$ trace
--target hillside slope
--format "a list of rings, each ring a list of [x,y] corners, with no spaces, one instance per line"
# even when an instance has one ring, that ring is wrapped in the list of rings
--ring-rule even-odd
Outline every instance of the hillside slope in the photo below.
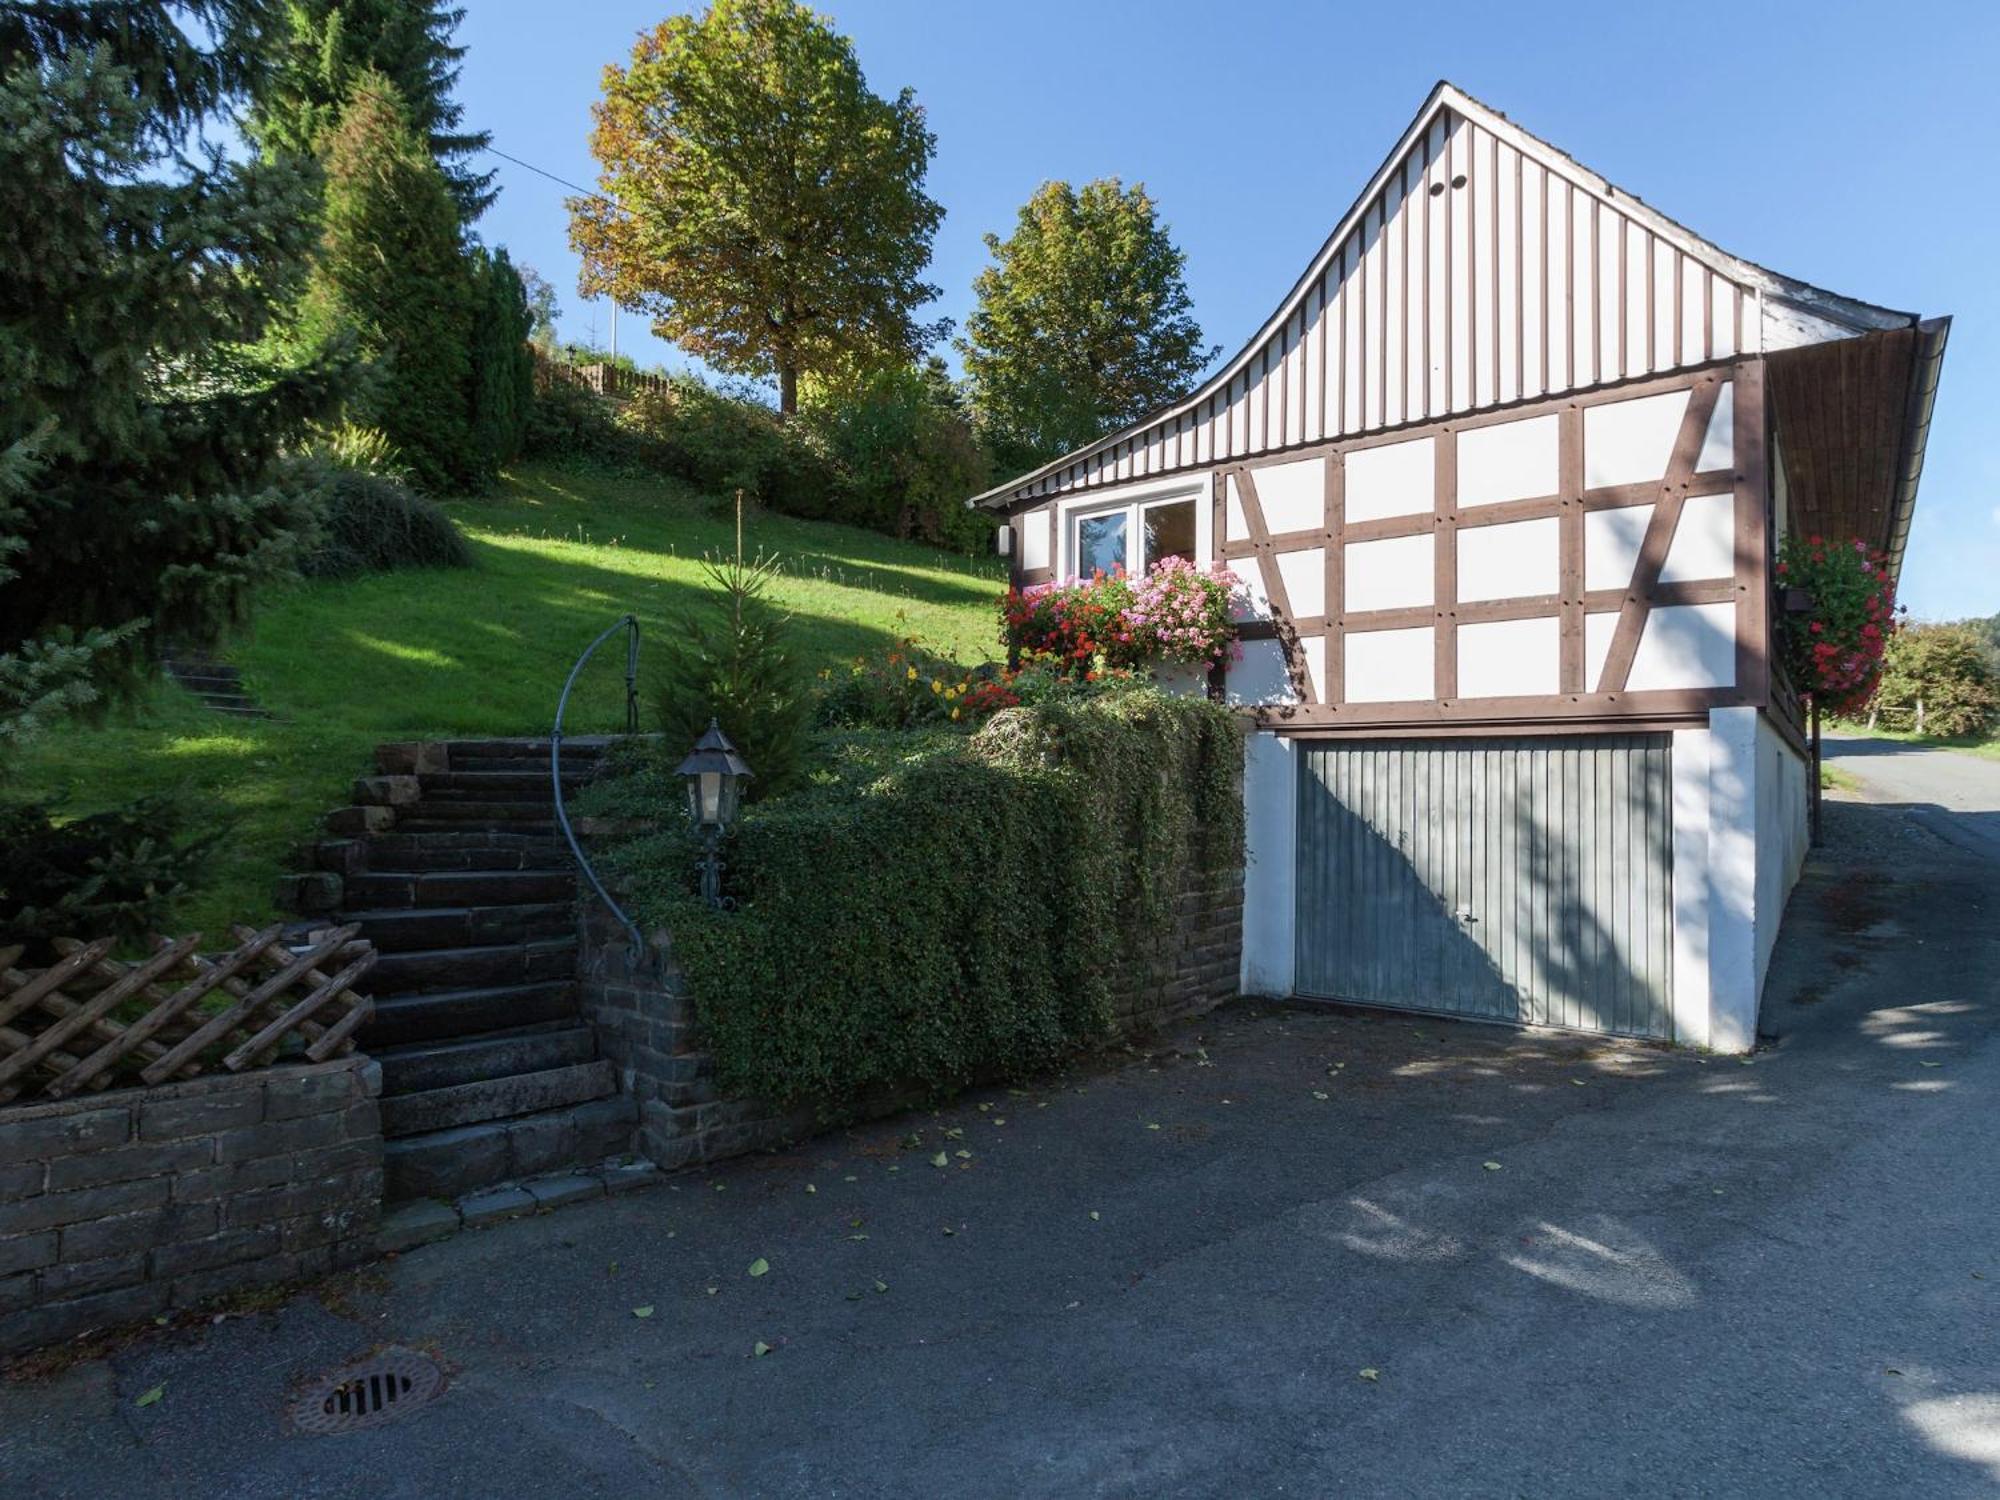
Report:
[[[381,574],[356,581],[297,583],[263,601],[251,634],[227,653],[272,720],[222,718],[170,684],[101,727],[70,726],[42,740],[24,761],[16,792],[27,797],[66,793],[71,811],[86,811],[157,791],[186,791],[235,821],[233,844],[177,915],[177,925],[219,935],[231,920],[252,920],[268,911],[272,881],[327,808],[339,805],[377,740],[428,736],[546,734],[563,680],[579,650],[625,612],[641,619],[642,728],[651,715],[646,662],[701,599],[703,554],[733,546],[734,517],[728,506],[660,479],[627,479],[532,465],[507,476],[496,496],[447,506],[473,545],[475,569]],[[968,665],[996,655],[994,605],[1004,574],[996,561],[965,559],[856,529],[752,512],[745,522],[746,550],[779,554],[784,575],[772,598],[793,616],[798,651],[809,671],[844,661],[910,633]],[[564,726],[569,733],[621,728],[623,651],[607,645],[586,670]]]

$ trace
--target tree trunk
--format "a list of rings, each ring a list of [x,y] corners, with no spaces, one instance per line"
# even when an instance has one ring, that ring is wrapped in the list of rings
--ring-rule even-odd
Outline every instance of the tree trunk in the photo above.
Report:
[[[798,398],[798,369],[795,363],[781,362],[779,368],[780,392],[780,414],[788,419],[796,415]]]

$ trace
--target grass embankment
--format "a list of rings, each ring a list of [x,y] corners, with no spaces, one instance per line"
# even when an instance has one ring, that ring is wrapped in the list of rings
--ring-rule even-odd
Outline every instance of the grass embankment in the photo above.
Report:
[[[369,770],[372,745],[383,739],[547,733],[564,676],[590,638],[627,611],[642,622],[642,728],[653,715],[645,662],[702,596],[702,556],[734,545],[733,511],[674,484],[530,465],[506,477],[495,496],[447,506],[471,543],[478,565],[469,570],[392,572],[349,582],[297,583],[262,600],[251,634],[227,654],[242,669],[246,690],[279,717],[271,721],[225,719],[169,684],[99,728],[67,728],[42,740],[23,762],[15,791],[31,797],[66,792],[68,809],[82,813],[157,791],[188,791],[237,820],[235,837],[176,915],[176,927],[220,935],[229,923],[267,914],[273,882],[328,809],[343,803],[352,778]],[[908,633],[968,665],[996,654],[994,601],[1002,586],[1002,568],[843,526],[752,513],[745,523],[746,550],[780,554],[784,569],[772,601],[793,615],[797,653],[808,670],[850,659]],[[612,642],[587,667],[564,724],[570,734],[621,728],[623,648]]]

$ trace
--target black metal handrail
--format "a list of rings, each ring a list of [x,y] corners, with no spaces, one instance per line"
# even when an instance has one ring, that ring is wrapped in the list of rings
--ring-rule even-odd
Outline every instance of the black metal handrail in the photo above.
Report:
[[[572,689],[583,668],[599,646],[620,630],[627,632],[626,687],[626,733],[635,734],[638,729],[637,669],[640,644],[640,626],[635,616],[626,614],[592,641],[579,656],[568,675],[558,701],[551,738],[551,774],[555,810],[559,826],[582,873],[598,897],[627,930],[636,950],[644,945],[640,929],[606,890],[576,837],[565,809],[560,757],[563,737],[562,722]]]

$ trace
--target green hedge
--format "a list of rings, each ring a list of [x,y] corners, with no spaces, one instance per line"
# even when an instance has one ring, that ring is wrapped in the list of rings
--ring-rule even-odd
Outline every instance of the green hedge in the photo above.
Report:
[[[606,860],[647,925],[669,928],[724,1090],[781,1101],[836,1102],[880,1085],[943,1088],[1045,1068],[1107,1033],[1110,973],[1163,939],[1185,875],[1242,860],[1241,739],[1236,717],[1217,705],[1144,690],[1098,699],[1003,711],[976,733],[852,731],[825,742],[830,758],[809,789],[749,810],[729,852],[728,884],[739,909],[713,914],[688,895],[692,849],[682,824],[619,846]],[[659,767],[606,791],[605,810],[660,807],[679,794]]]

